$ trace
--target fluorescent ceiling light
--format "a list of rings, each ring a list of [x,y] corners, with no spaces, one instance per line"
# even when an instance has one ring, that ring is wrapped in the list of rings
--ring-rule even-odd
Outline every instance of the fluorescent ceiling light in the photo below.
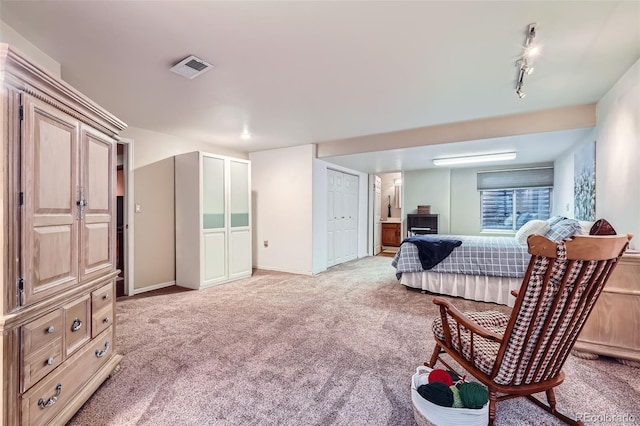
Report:
[[[516,158],[516,152],[507,152],[505,153],[488,154],[469,156],[455,157],[434,159],[433,164],[437,166],[466,164],[475,163],[495,161],[503,161],[512,160]]]

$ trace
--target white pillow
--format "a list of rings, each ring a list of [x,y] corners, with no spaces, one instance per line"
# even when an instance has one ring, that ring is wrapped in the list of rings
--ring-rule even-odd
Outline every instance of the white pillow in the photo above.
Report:
[[[531,220],[527,222],[516,232],[515,237],[518,242],[522,245],[526,245],[528,236],[534,234],[545,235],[549,229],[549,223],[545,220]]]
[[[591,228],[595,222],[589,221],[579,221],[579,222],[581,229],[580,234],[583,235],[589,235],[590,233]]]

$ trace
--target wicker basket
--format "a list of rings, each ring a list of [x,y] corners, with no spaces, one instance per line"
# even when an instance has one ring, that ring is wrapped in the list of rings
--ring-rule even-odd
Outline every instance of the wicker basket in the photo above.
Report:
[[[429,373],[431,369],[424,366],[419,366],[412,378],[411,386],[412,402],[415,422],[420,426],[484,426],[488,424],[488,402],[482,409],[455,408],[443,407],[432,403],[422,397],[417,391],[416,384],[420,375]]]
[[[417,208],[417,214],[430,214],[430,205],[418,205]]]

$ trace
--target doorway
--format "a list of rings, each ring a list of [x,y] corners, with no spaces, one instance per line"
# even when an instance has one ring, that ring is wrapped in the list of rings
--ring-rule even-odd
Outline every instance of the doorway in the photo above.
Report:
[[[120,270],[119,274],[116,279],[116,296],[133,295],[133,225],[132,221],[133,217],[132,209],[133,191],[133,174],[132,170],[133,156],[133,151],[132,140],[125,139],[121,139],[117,143],[116,160],[116,269]]]
[[[372,222],[373,226],[373,251],[374,255],[379,255],[393,257],[397,251],[403,239],[402,200],[402,172],[396,172],[394,173],[388,173],[378,174],[374,176],[374,199],[373,218]]]

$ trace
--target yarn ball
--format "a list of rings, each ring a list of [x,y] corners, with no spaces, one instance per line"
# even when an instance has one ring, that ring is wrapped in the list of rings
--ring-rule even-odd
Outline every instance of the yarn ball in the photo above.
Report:
[[[453,394],[451,390],[448,386],[443,383],[439,382],[434,382],[424,385],[420,386],[417,391],[422,397],[431,402],[437,405],[445,407],[452,407],[454,400]]]
[[[429,383],[438,382],[444,383],[448,387],[452,385],[453,381],[451,377],[448,372],[442,369],[433,369],[429,374],[428,379]]]
[[[451,385],[449,388],[451,389],[453,396],[453,403],[452,407],[455,408],[464,408],[464,405],[461,400],[459,390],[455,385]]]
[[[458,386],[460,397],[464,406],[468,408],[479,409],[483,407],[489,400],[488,391],[484,386],[477,382],[467,382],[469,383],[464,383]]]

